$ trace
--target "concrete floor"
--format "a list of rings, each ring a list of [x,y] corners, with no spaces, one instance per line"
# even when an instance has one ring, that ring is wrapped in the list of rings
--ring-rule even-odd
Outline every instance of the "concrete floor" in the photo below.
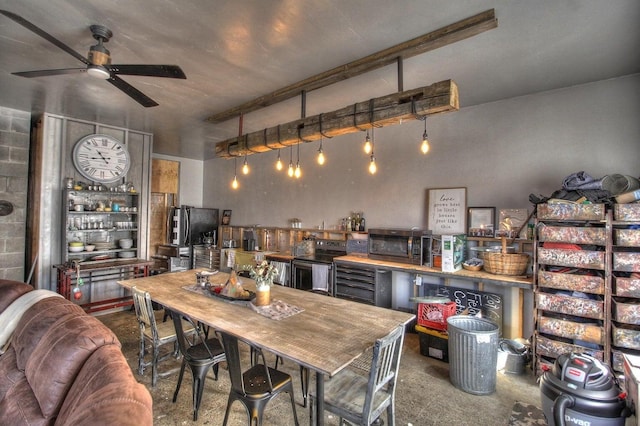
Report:
[[[540,394],[533,374],[517,375],[498,373],[496,391],[490,395],[478,396],[464,392],[454,387],[449,380],[449,364],[421,355],[418,334],[406,333],[396,394],[396,424],[420,426],[439,425],[507,425],[513,405],[517,401],[540,407]],[[223,363],[217,383],[211,372],[207,378],[198,420],[192,422],[191,374],[186,372],[177,403],[171,403],[179,372],[159,379],[155,388],[151,388],[150,367],[142,377],[137,372],[139,333],[134,311],[124,311],[100,316],[101,320],[116,333],[122,344],[123,351],[137,379],[149,388],[153,398],[155,425],[222,425],[229,391],[229,379]],[[293,417],[288,396],[282,393],[267,405],[264,418],[264,425],[294,425]],[[298,366],[286,359],[282,370],[289,372],[294,380],[297,415],[300,425],[309,425],[309,410],[301,406],[302,399]],[[247,425],[247,416],[242,404],[235,402],[228,425]],[[160,365],[161,371],[179,368],[181,362],[171,358]],[[325,425],[338,425],[338,419],[325,412]],[[162,319],[162,312],[157,311],[158,319]]]

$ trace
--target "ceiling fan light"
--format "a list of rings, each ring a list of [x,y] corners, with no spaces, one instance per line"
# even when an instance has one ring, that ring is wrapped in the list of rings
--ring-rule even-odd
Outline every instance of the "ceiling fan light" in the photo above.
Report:
[[[89,65],[87,69],[87,73],[91,76],[96,78],[105,79],[109,79],[111,76],[110,72],[104,66],[98,65]]]

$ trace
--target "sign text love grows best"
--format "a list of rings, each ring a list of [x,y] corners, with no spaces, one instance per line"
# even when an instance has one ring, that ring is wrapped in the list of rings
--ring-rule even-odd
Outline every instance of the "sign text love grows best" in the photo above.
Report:
[[[428,189],[427,211],[428,215],[428,228],[433,234],[440,235],[462,234],[466,232],[466,188],[442,188],[438,189]]]

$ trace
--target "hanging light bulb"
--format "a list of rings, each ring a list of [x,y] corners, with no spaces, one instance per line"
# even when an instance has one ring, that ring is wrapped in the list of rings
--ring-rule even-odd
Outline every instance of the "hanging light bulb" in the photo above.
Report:
[[[367,129],[364,146],[364,151],[366,154],[370,154],[372,151],[372,146],[371,139],[369,135],[369,131]]]
[[[420,148],[423,154],[427,154],[428,153],[430,149],[430,145],[428,139],[426,127],[426,115],[424,118],[424,131],[422,139],[421,148]]]
[[[374,139],[373,141],[374,133],[374,129],[372,126],[371,133],[372,137],[371,138],[371,148],[370,153],[371,151],[369,169],[370,174],[375,174],[377,170],[377,168],[375,160],[373,146],[374,148]]]
[[[376,161],[375,163],[375,158],[372,151],[370,159],[369,170],[370,174],[375,174],[377,170]]]
[[[297,178],[300,178],[301,174],[300,162],[300,158],[299,151],[300,141],[298,141],[297,148],[297,160],[296,167],[294,172],[294,176]]]
[[[294,175],[294,171],[292,159],[292,146],[290,146],[290,160],[288,168],[288,172],[287,172],[289,177],[293,177]]]
[[[237,158],[234,158],[234,176],[231,186],[234,189],[238,189],[239,185],[237,178],[237,172],[236,174],[237,168]]]
[[[245,153],[244,161],[242,169],[243,174],[247,175],[248,174],[249,174],[250,169],[247,161],[247,157]]]
[[[280,171],[283,169],[283,164],[280,155],[280,149],[278,149],[278,155],[276,163],[276,168],[279,172]]]
[[[320,146],[318,150],[318,152],[317,161],[319,165],[324,165],[325,161],[325,157],[323,151],[323,147],[322,149],[323,141],[321,137],[320,142]]]

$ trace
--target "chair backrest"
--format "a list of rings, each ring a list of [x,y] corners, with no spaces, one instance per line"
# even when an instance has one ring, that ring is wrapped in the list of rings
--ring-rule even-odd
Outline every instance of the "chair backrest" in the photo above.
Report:
[[[371,367],[363,412],[364,420],[370,416],[373,404],[376,394],[381,391],[388,394],[394,399],[395,387],[397,381],[404,336],[404,326],[399,326],[386,336],[377,340],[374,346]]]
[[[153,336],[155,339],[157,333],[155,317],[151,300],[150,293],[140,290],[133,286],[131,289],[137,318],[140,325],[152,331]]]
[[[182,354],[188,362],[192,360],[191,353],[188,349],[193,346],[202,344],[208,353],[209,357],[213,358],[214,354],[210,347],[206,344],[206,337],[201,327],[193,322],[188,316],[171,310],[171,314],[173,321],[180,350]],[[183,325],[184,323],[192,325],[190,326],[196,331],[192,339],[187,338]]]
[[[216,333],[218,335],[222,342],[225,353],[232,389],[236,392],[246,396],[247,393],[244,386],[242,362],[241,361],[239,345],[239,339],[235,336],[225,332],[217,330]],[[249,343],[242,341],[253,348],[256,354],[256,358],[260,357],[265,370],[265,376],[270,390],[273,390],[271,379],[263,352],[258,348],[251,346]]]

